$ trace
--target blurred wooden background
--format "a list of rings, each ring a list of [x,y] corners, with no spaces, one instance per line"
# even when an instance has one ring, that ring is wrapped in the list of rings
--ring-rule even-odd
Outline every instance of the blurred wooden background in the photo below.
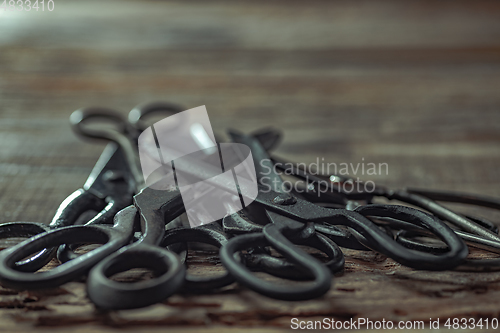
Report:
[[[353,175],[393,187],[413,186],[465,191],[500,196],[500,3],[493,1],[402,1],[314,1],[310,2],[280,1],[108,1],[55,1],[54,12],[0,12],[0,221],[39,221],[48,223],[60,202],[84,182],[104,146],[80,141],[70,130],[67,119],[72,111],[85,106],[106,106],[126,112],[139,103],[164,99],[190,108],[206,104],[215,131],[222,134],[229,126],[247,131],[270,125],[284,130],[284,141],[275,153],[298,161],[314,162],[317,157],[339,163],[389,163],[389,173],[375,176]],[[83,284],[76,283],[45,293],[14,292],[0,289],[0,328],[23,331],[31,327],[80,331],[113,329],[116,325],[163,331],[165,324],[232,330],[234,325],[251,326],[261,332],[263,327],[290,327],[290,317],[366,317],[399,320],[459,316],[499,317],[500,274],[433,273],[413,272],[379,256],[347,251],[346,272],[325,299],[298,304],[270,301],[237,287],[222,296],[185,297],[176,295],[166,303],[146,310],[98,314],[84,296]],[[499,221],[500,213],[480,213]]]

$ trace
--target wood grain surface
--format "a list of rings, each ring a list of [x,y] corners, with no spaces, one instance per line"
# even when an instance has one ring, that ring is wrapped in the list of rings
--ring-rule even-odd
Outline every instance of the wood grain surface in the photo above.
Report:
[[[107,106],[125,113],[139,103],[161,100],[179,103],[187,109],[206,104],[214,131],[222,134],[229,127],[247,131],[270,126],[283,130],[284,141],[276,150],[277,155],[308,163],[321,159],[337,163],[388,163],[389,173],[353,176],[398,188],[410,186],[463,191],[500,197],[500,3],[495,1],[364,1],[358,2],[336,1],[193,1],[56,1],[53,12],[0,12],[0,222],[17,221],[49,222],[61,200],[83,184],[104,145],[80,141],[71,131],[67,121],[72,111],[85,106]],[[56,289],[39,292],[0,290],[0,329],[7,331],[45,330],[82,332],[132,329],[144,332],[170,330],[220,332],[248,329],[263,332],[290,328],[291,317],[308,319],[365,317],[390,320],[423,320],[454,317],[495,318],[500,317],[500,273],[423,272],[410,270],[380,255],[346,250],[346,270],[325,298],[299,303],[272,301],[235,285],[214,295],[175,295],[162,304],[140,310],[103,313],[96,311],[86,297],[83,283],[73,282]],[[208,254],[193,253],[191,271],[220,270],[220,264],[209,266],[202,264]],[[499,212],[462,208],[499,222]]]

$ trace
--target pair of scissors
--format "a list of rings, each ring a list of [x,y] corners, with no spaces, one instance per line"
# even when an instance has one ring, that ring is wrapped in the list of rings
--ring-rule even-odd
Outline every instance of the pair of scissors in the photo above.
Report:
[[[438,203],[439,202],[459,203],[480,206],[489,208],[500,209],[500,200],[490,197],[464,193],[458,193],[411,188],[400,190],[392,190],[381,186],[377,186],[371,191],[356,191],[355,183],[362,184],[358,187],[363,189],[362,182],[346,177],[335,175],[323,176],[313,175],[293,166],[290,162],[277,158],[273,158],[277,168],[302,179],[308,183],[308,190],[313,194],[308,196],[307,190],[305,194],[309,200],[321,201],[320,196],[334,198],[345,203],[350,200],[364,200],[370,203],[374,197],[379,196],[413,205],[426,210],[443,220],[448,221],[465,231],[472,234],[478,235],[484,238],[500,242],[500,238],[498,234],[490,230],[481,223],[477,222],[477,218],[462,215]],[[343,189],[346,184],[352,186],[352,191]]]
[[[99,213],[90,220],[88,224],[108,223],[118,211],[130,204],[133,193],[129,182],[132,182],[129,169],[125,161],[122,150],[115,143],[110,143],[106,147],[82,188],[77,190],[68,196],[59,206],[52,220],[48,226],[42,223],[30,222],[16,222],[4,223],[0,225],[0,237],[4,238],[13,237],[31,237],[55,229],[75,224],[87,211],[98,211]],[[27,259],[15,263],[16,270],[27,272],[33,272],[46,265],[53,257],[57,249],[53,247],[43,249],[35,255]]]
[[[431,253],[441,253],[447,250],[447,246],[438,241],[438,244],[432,243],[426,243],[421,240],[417,240],[418,237],[429,237],[435,242],[435,238],[426,231],[414,226],[407,226],[404,222],[396,220],[386,220],[382,223],[386,223],[400,229],[395,238],[397,242],[408,248]],[[490,271],[496,271],[500,270],[500,258],[489,258],[485,259],[465,259],[463,263],[455,268],[455,270],[464,271],[479,271],[483,272]],[[478,248],[495,253],[500,253],[500,243],[472,234],[459,230],[454,230],[470,246]],[[495,230],[496,226],[492,228]]]
[[[308,186],[295,195],[320,204],[326,203],[330,206],[335,205],[340,208],[351,205],[358,206],[355,200],[363,200],[368,203],[372,202],[373,198],[379,196],[413,205],[423,209],[443,220],[451,223],[467,233],[479,236],[478,241],[485,239],[500,243],[500,237],[497,231],[491,229],[492,223],[485,219],[458,213],[440,204],[439,202],[459,203],[495,209],[500,209],[500,199],[472,194],[411,188],[400,190],[392,190],[379,185],[369,191],[357,191],[366,187],[362,181],[357,181],[349,177],[338,175],[323,175],[309,172],[282,158],[272,156],[271,159],[275,165],[276,169],[280,170],[286,174],[295,176],[306,183]],[[280,135],[279,131],[271,129],[254,132],[254,136],[260,139]],[[279,139],[275,139],[273,147]]]
[[[133,223],[125,218],[119,219],[114,226],[109,225],[118,211],[131,204],[133,194],[139,190],[143,183],[142,176],[137,165],[137,154],[134,147],[138,136],[143,128],[147,117],[155,113],[163,113],[170,114],[178,112],[182,109],[169,103],[153,103],[136,107],[130,112],[128,121],[115,111],[101,108],[86,108],[75,111],[70,119],[73,130],[82,136],[111,141],[106,147],[82,189],[77,190],[65,199],[58,209],[48,229],[41,224],[17,222],[0,225],[0,236],[6,237],[25,236],[35,236],[0,253],[0,281],[6,285],[16,288],[46,288],[60,285],[86,273],[96,262],[129,242],[132,231]],[[88,243],[107,243],[89,254],[77,258],[66,244]],[[64,264],[50,271],[36,274],[32,273],[45,265],[52,257],[58,246],[58,257]],[[100,212],[83,226],[71,226],[88,210],[94,210]],[[116,126],[112,129],[93,129],[86,126],[90,122],[105,119]],[[39,252],[29,260],[18,261],[36,252]]]
[[[388,216],[419,224],[431,230],[449,245],[450,251],[435,257],[425,253],[414,253],[396,243],[359,212],[323,208],[285,193],[281,187],[274,187],[275,191],[268,189],[260,172],[258,194],[249,215],[258,216],[268,223],[261,233],[236,236],[223,245],[220,253],[221,259],[232,276],[238,281],[271,297],[296,300],[314,297],[325,293],[330,288],[331,274],[329,269],[303,251],[299,251],[288,239],[307,239],[306,234],[315,231],[308,222],[323,222],[346,225],[356,230],[372,248],[410,266],[428,269],[444,269],[455,266],[467,252],[466,247],[456,235],[429,215],[409,208],[375,205],[363,206],[363,214],[370,216]],[[101,308],[130,308],[148,305],[162,300],[180,288],[185,282],[185,269],[177,255],[158,246],[162,242],[166,222],[172,221],[185,210],[178,188],[159,191],[147,187],[134,197],[134,205],[120,211],[115,217],[115,226],[98,224],[66,227],[49,232],[24,242],[28,251],[34,252],[44,247],[69,243],[108,242],[99,248],[57,267],[51,280],[49,272],[37,274],[39,281],[47,282],[46,287],[55,286],[82,275],[98,262],[89,274],[88,287],[89,297]],[[314,279],[312,286],[297,289],[270,284],[254,278],[247,268],[235,256],[237,251],[260,245],[264,246],[273,245],[300,269],[307,271]],[[130,284],[123,284],[109,279],[114,274],[134,267],[145,267],[157,272],[158,278]],[[0,255],[0,279],[4,279],[13,285],[12,265],[23,257],[17,246]],[[132,238],[133,226],[141,221],[142,236],[140,240],[123,248],[105,259],[108,255],[129,242]],[[254,158],[259,162],[263,160],[262,151],[256,150],[257,140],[240,135],[239,139],[254,149]],[[25,286],[36,287],[36,283],[21,272],[22,278],[17,282]],[[133,146],[130,139],[118,137],[120,145]],[[133,164],[137,157],[132,155],[126,160]],[[197,170],[195,165],[192,171],[202,174],[207,170]],[[122,232],[120,239],[114,235],[120,228]],[[7,277],[1,274],[6,268],[12,270],[7,272]],[[344,257],[337,256],[334,260],[340,262]],[[273,175],[274,180],[279,181],[279,176]],[[134,149],[124,149],[132,154]],[[108,133],[107,138],[115,139]],[[39,239],[46,239],[45,244]]]
[[[253,290],[272,298],[288,300],[300,300],[323,294],[329,289],[330,276],[328,271],[312,267],[314,262],[295,249],[290,251],[289,243],[283,233],[295,233],[301,231],[305,222],[323,222],[348,226],[363,241],[363,245],[392,258],[396,261],[416,269],[439,270],[450,269],[459,265],[468,254],[467,248],[462,240],[446,225],[430,214],[412,208],[394,205],[379,205],[371,204],[359,207],[354,211],[324,208],[302,199],[293,197],[278,190],[271,184],[280,184],[279,180],[270,184],[268,179],[277,180],[280,176],[276,173],[270,175],[258,171],[259,191],[253,205],[264,209],[268,220],[278,222],[266,224],[262,233],[245,234],[233,237],[228,243],[221,248],[220,257],[225,267],[239,282]],[[277,285],[254,277],[248,268],[234,258],[235,254],[251,247],[272,245],[299,267],[306,267],[313,272],[315,279],[313,286],[300,287]],[[366,217],[370,216],[393,217],[420,226],[431,231],[448,245],[448,252],[436,255],[409,250],[395,241]],[[269,159],[256,137],[240,135],[235,140],[249,145],[255,160],[256,170],[259,170],[259,165]],[[280,218],[287,221],[280,225]],[[265,168],[273,173],[274,168]]]
[[[94,222],[83,226],[65,226],[37,236],[15,246],[0,254],[0,281],[7,285],[17,288],[39,288],[54,287],[83,275],[93,266],[107,256],[130,242],[134,224],[141,222],[142,236],[138,241],[119,251],[117,260],[111,266],[111,270],[132,264],[139,265],[148,265],[148,262],[153,262],[156,268],[169,270],[169,274],[158,282],[159,289],[151,288],[152,282],[138,282],[137,285],[130,284],[124,287],[117,283],[119,290],[117,300],[124,297],[128,302],[119,302],[112,307],[138,307],[153,303],[168,296],[168,294],[178,289],[180,283],[184,281],[184,269],[175,253],[157,246],[162,239],[165,229],[165,221],[170,222],[183,212],[184,208],[179,191],[169,201],[163,192],[145,189],[134,198],[135,207],[124,208],[115,215],[113,226]],[[123,152],[126,163],[130,171],[130,182],[135,192],[139,192],[139,185],[142,181],[139,171],[137,152],[133,149],[137,135],[129,135],[129,125],[117,115],[108,110],[92,108],[78,111],[72,115],[72,122],[76,132],[88,137],[116,142]],[[36,274],[17,272],[12,266],[14,261],[28,253],[45,246],[64,246],[83,243],[105,243],[104,245],[83,255],[68,261],[49,272]],[[81,125],[85,122],[104,118],[113,120],[119,129],[105,130],[90,129]],[[89,296],[95,299],[96,305],[106,308],[106,304],[97,299],[106,293],[113,293],[113,286],[108,286],[98,292],[96,297],[92,288],[99,279],[91,278],[89,284]],[[137,262],[129,258],[141,257],[144,252],[149,259]],[[159,213],[154,211],[152,205],[159,204],[158,197],[164,201],[158,208]],[[151,295],[143,299],[145,303],[136,300],[135,295]],[[145,108],[150,111],[155,108],[165,111],[166,107],[162,106]],[[114,257],[109,257],[102,264],[109,263]],[[161,213],[162,206],[167,210]],[[113,285],[113,280],[106,281]],[[147,293],[152,291],[155,296]]]
[[[417,189],[409,189],[405,191],[398,191],[397,197],[402,201],[416,205],[429,210],[442,219],[453,222],[454,232],[470,246],[496,253],[500,253],[500,242],[496,241],[495,237],[498,233],[498,227],[487,219],[456,213],[440,205],[436,201],[459,203],[480,206],[495,209],[500,209],[500,201],[495,198],[463,193],[456,193],[444,191]],[[300,195],[317,203],[324,201],[326,196],[328,200],[327,205],[339,207],[345,206],[352,210],[361,205],[349,199],[347,193],[339,198],[339,191],[326,191],[329,196],[317,191],[320,184],[328,184],[327,180],[334,179],[336,183],[344,182],[354,184],[353,180],[348,177],[331,175],[323,176],[312,175],[298,168],[294,168],[292,163],[278,158],[273,158],[277,168],[289,173],[293,173],[301,179],[309,181],[309,185],[316,185],[307,189],[313,191],[301,191]],[[429,231],[414,225],[387,217],[379,217],[372,220],[386,226],[394,227],[400,230],[395,237],[396,241],[408,248],[433,253],[442,253],[448,251],[448,247],[444,245],[434,245],[424,244],[413,239],[417,236],[434,236]],[[467,258],[463,264],[455,268],[459,270],[491,271],[500,269],[500,259],[471,260]],[[375,195],[381,195],[389,197],[391,191],[379,187],[374,193],[349,193],[350,198],[363,199],[370,202]],[[268,137],[273,135],[278,137],[279,131],[272,134],[272,130],[258,132],[259,136]],[[331,232],[330,226],[326,227],[316,227],[324,232]],[[337,240],[346,239],[346,235],[337,235]],[[456,226],[465,227],[465,229],[477,234],[461,230]],[[347,247],[351,247],[356,243],[348,242]],[[476,234],[488,235],[484,237]]]
[[[207,235],[201,230],[210,230],[208,226],[187,230],[171,230],[164,239],[160,242],[165,223],[184,212],[184,205],[179,189],[173,187],[162,190],[156,190],[149,187],[144,189],[138,194],[134,196],[134,208],[141,216],[143,235],[139,241],[123,248],[107,258],[99,262],[90,272],[87,286],[88,296],[98,307],[106,309],[123,309],[140,307],[160,302],[180,288],[182,284],[186,282],[185,269],[174,253],[159,246],[169,244],[168,239],[184,232],[185,236],[179,241],[190,240],[207,240],[207,237],[197,238],[196,233]],[[147,268],[156,273],[156,277],[147,281],[125,284],[109,279],[115,274],[133,268]],[[331,277],[329,271],[319,262],[309,263],[317,260],[302,252],[299,257],[303,266],[319,275],[321,279],[321,288],[329,289]],[[214,279],[202,282],[218,287],[233,281],[225,275],[220,279]],[[216,231],[213,244],[224,248],[227,243],[226,239],[220,237],[220,231]],[[203,174],[208,171],[201,169],[196,165],[191,165],[190,171],[199,174]],[[292,252],[297,251],[291,243],[286,250]],[[303,229],[303,223],[298,223],[294,226]],[[312,294],[304,293],[304,297],[310,298]],[[192,283],[201,281],[188,281]]]

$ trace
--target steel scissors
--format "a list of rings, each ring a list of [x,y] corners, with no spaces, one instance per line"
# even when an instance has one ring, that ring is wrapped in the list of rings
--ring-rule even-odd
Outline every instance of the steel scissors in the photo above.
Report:
[[[355,184],[363,184],[363,182],[355,180],[349,177],[337,175],[326,175],[312,174],[290,162],[275,156],[270,157],[277,169],[294,176],[306,182],[308,186],[294,195],[318,203],[326,203],[330,206],[335,205],[340,208],[345,207],[356,207],[360,205],[354,201],[362,200],[370,204],[374,197],[379,196],[413,205],[426,210],[442,220],[450,222],[467,233],[480,236],[477,240],[480,241],[484,239],[494,241],[500,244],[500,237],[497,232],[490,227],[494,224],[485,219],[461,214],[443,206],[439,202],[459,203],[496,209],[500,209],[500,200],[496,198],[466,193],[409,188],[401,190],[392,190],[382,186],[377,186],[371,191],[357,191],[358,188],[366,188],[362,186],[355,186]],[[265,129],[252,133],[263,144],[266,138],[275,137],[274,142],[268,149],[274,148],[281,132],[273,129]]]
[[[328,176],[320,176],[312,175],[298,168],[294,168],[292,163],[278,158],[273,158],[277,168],[287,172],[291,172],[297,177],[307,181],[313,186],[297,195],[304,197],[311,201],[334,207],[344,207],[354,210],[361,205],[352,198],[366,200],[369,204],[374,196],[380,195],[390,198],[396,198],[401,201],[421,207],[433,213],[443,220],[452,222],[453,231],[470,246],[483,249],[491,252],[500,253],[500,242],[494,239],[498,236],[498,227],[486,219],[458,213],[444,207],[435,201],[441,201],[473,205],[496,209],[500,209],[500,201],[496,198],[465,193],[418,189],[411,188],[403,191],[391,191],[380,186],[372,193],[347,193],[340,191],[340,187],[334,190],[334,185],[326,195],[317,191],[320,185],[328,184],[330,180],[334,179],[336,183],[349,183],[354,184],[353,180],[348,177],[332,175]],[[379,224],[389,227],[389,235],[393,236],[391,228],[402,229],[394,236],[397,242],[411,249],[433,253],[444,253],[450,249],[445,245],[436,245],[424,244],[413,239],[416,236],[434,236],[431,232],[418,226],[388,217],[370,217],[370,219]],[[500,269],[500,259],[485,259],[481,260],[465,259],[463,264],[454,268],[460,270],[488,271]],[[266,138],[273,136],[279,136],[279,132],[268,128],[268,130],[258,131],[255,136],[261,141]],[[337,242],[347,242],[346,246],[360,249],[355,242],[347,241],[348,234],[339,235],[334,231]],[[331,233],[331,226],[316,225],[317,230],[326,234]],[[356,236],[364,245],[369,243],[358,234]],[[469,232],[460,230],[461,227]]]
[[[248,209],[250,219],[265,224],[258,232],[236,236],[228,241],[218,230],[212,236],[213,243],[221,246],[220,257],[231,276],[241,283],[270,297],[291,300],[307,299],[322,295],[329,290],[331,282],[331,271],[338,271],[343,265],[343,255],[329,239],[316,233],[316,224],[322,223],[346,225],[355,230],[353,234],[364,245],[387,255],[404,264],[414,268],[439,270],[456,267],[467,255],[467,248],[451,229],[431,215],[407,207],[386,205],[370,205],[359,207],[354,211],[321,207],[287,193],[278,174],[272,173],[269,181],[265,179],[260,163],[268,159],[265,149],[255,137],[232,133],[233,140],[245,144],[251,148],[260,184],[257,199]],[[107,309],[134,308],[148,305],[161,301],[179,289],[186,283],[185,269],[177,254],[161,247],[170,243],[165,233],[165,224],[170,222],[184,212],[184,206],[179,190],[175,188],[160,191],[149,188],[139,191],[141,180],[133,137],[126,134],[128,125],[124,124],[119,130],[101,132],[93,131],[87,136],[115,141],[124,153],[125,164],[130,168],[130,179],[126,183],[136,194],[133,199],[134,205],[123,209],[114,216],[114,226],[97,223],[81,226],[62,227],[37,236],[0,253],[0,280],[8,285],[19,288],[31,288],[56,286],[83,275],[91,269],[88,280],[88,295],[97,306]],[[294,264],[293,269],[301,271],[303,275],[314,280],[311,284],[297,288],[273,284],[257,279],[235,255],[240,251],[250,248],[273,246]],[[389,217],[416,224],[429,230],[447,243],[449,250],[436,256],[409,250],[397,243],[366,217]],[[52,271],[34,275],[14,270],[15,262],[41,249],[66,244],[88,243],[106,243],[103,246],[63,264]],[[125,284],[114,281],[109,277],[119,272],[139,267],[152,269],[158,276],[151,280]],[[325,243],[323,250],[331,258],[328,267],[294,246],[301,243],[321,248]],[[139,222],[142,233],[141,239],[129,245],[134,229]],[[181,242],[195,234],[179,230],[186,235],[179,238]],[[231,280],[226,277],[213,283],[219,286]],[[207,171],[194,167],[192,172],[201,173]],[[82,116],[75,118],[79,124],[86,117]],[[223,221],[223,226],[232,226]],[[206,233],[200,239],[205,240]],[[264,265],[262,260],[258,265]]]
[[[133,192],[130,185],[132,181],[129,169],[124,159],[122,150],[114,143],[110,143],[105,148],[83,187],[70,194],[59,206],[51,222],[48,226],[42,223],[28,222],[15,222],[0,224],[0,236],[4,238],[11,237],[31,237],[44,232],[55,229],[75,224],[87,211],[99,211],[87,224],[109,223],[117,212],[131,203]],[[51,260],[57,248],[44,248],[34,256],[15,264],[16,270],[28,272],[38,270]]]
[[[410,226],[401,221],[392,219],[387,221],[387,219],[382,221],[382,223],[386,223],[392,227],[400,229],[395,238],[397,242],[408,248],[431,253],[441,253],[448,250],[447,246],[443,244],[429,244],[416,239],[416,237],[430,237],[435,240],[435,238],[425,230],[411,225]],[[496,271],[500,270],[500,258],[474,259],[470,259],[466,258],[463,263],[455,268],[455,270],[464,271]],[[459,230],[454,231],[470,246],[482,249],[491,252],[500,253],[500,243],[472,234]]]
[[[170,230],[165,237],[165,225],[186,211],[180,190],[175,186],[171,185],[161,190],[147,187],[134,196],[134,207],[126,208],[140,216],[142,236],[138,241],[126,246],[97,264],[89,273],[87,288],[89,298],[99,307],[103,309],[124,309],[142,307],[162,301],[173,293],[179,290],[186,283],[200,289],[206,289],[214,287],[220,287],[232,282],[232,278],[227,274],[219,278],[198,280],[191,277],[185,278],[185,268],[175,252],[162,247],[177,242],[184,242],[189,240],[206,242],[220,247],[227,241],[227,237],[214,226],[205,226],[191,230],[177,229]],[[124,284],[110,279],[115,274],[128,270],[134,268],[148,268],[156,274],[155,278],[145,281]],[[195,163],[187,163],[188,168],[184,170],[198,175],[214,174],[202,166]],[[219,157],[218,151],[209,155]],[[176,161],[176,170],[181,166]],[[158,182],[163,182],[163,178],[159,178]]]
[[[381,186],[376,186],[371,192],[344,191],[342,184],[353,184],[353,189],[356,181],[347,177],[332,175],[325,177],[310,174],[293,166],[288,162],[277,158],[273,158],[278,168],[288,172],[308,182],[308,190],[314,195],[307,195],[307,191],[305,193],[308,199],[318,201],[322,194],[325,192],[329,199],[334,198],[341,204],[346,204],[350,200],[364,200],[370,203],[374,197],[379,196],[384,197],[390,200],[396,200],[419,207],[428,211],[441,219],[449,222],[470,233],[478,235],[484,238],[500,242],[500,237],[494,232],[485,227],[483,224],[477,222],[477,218],[462,215],[438,203],[438,201],[468,204],[497,209],[500,209],[500,200],[491,197],[460,193],[409,188],[402,190],[391,190]],[[319,187],[324,187],[320,192]]]
[[[261,188],[253,205],[264,207],[269,220],[278,222],[274,224],[270,223],[265,226],[262,233],[253,233],[234,237],[225,245],[221,248],[220,256],[223,263],[237,281],[258,292],[273,298],[288,300],[299,300],[322,295],[329,289],[330,275],[327,270],[320,270],[312,266],[311,261],[301,253],[294,250],[290,251],[290,245],[283,233],[300,231],[303,227],[298,224],[310,222],[324,222],[345,225],[353,229],[363,237],[365,245],[378,252],[382,253],[407,266],[419,269],[436,270],[450,269],[460,264],[467,255],[468,251],[464,243],[450,228],[433,216],[418,210],[407,207],[391,205],[376,205],[372,204],[361,207],[356,211],[351,211],[344,209],[330,209],[318,206],[308,201],[286,195],[281,192],[267,189],[271,184],[262,182],[266,179],[262,174],[258,177]],[[242,264],[235,260],[234,253],[256,246],[267,246],[271,244],[276,247],[278,251],[282,251],[285,256],[300,267],[305,267],[312,272],[316,279],[313,287],[298,288],[273,284],[257,278]],[[397,218],[420,226],[430,230],[446,243],[450,249],[446,252],[438,255],[434,255],[409,250],[397,243],[365,216],[380,216]],[[251,148],[257,171],[262,160],[267,159],[263,148],[256,139],[249,136],[237,135],[237,142],[245,143]],[[271,175],[267,179],[278,180],[273,184],[280,184],[277,173]],[[282,218],[292,219],[293,223],[285,222],[280,226],[278,220]]]
[[[105,149],[83,188],[76,191],[63,201],[49,227],[53,230],[35,236],[0,253],[0,281],[6,285],[16,288],[45,288],[57,286],[80,276],[101,259],[128,243],[133,232],[133,219],[128,218],[130,214],[122,214],[115,225],[109,225],[118,211],[131,204],[133,194],[141,188],[143,182],[141,174],[136,163],[135,141],[145,122],[146,117],[159,112],[170,114],[181,111],[179,107],[166,103],[154,103],[136,107],[130,112],[128,122],[113,110],[98,108],[87,108],[76,111],[70,119],[73,130],[83,136],[111,141]],[[0,228],[11,232],[4,232],[4,236],[9,237],[21,235],[31,236],[38,231],[47,231],[42,225],[28,226],[24,223],[9,223]],[[77,258],[65,244],[107,243],[99,248]],[[60,245],[59,256],[64,264],[50,271],[36,274],[31,273],[44,266],[52,257],[55,248]],[[111,129],[91,129],[85,126],[85,122],[103,119],[111,120],[117,128]],[[71,226],[86,211],[103,209],[84,226]],[[39,253],[30,259],[28,267],[23,269],[16,262],[35,252]],[[21,234],[22,229],[30,231]]]

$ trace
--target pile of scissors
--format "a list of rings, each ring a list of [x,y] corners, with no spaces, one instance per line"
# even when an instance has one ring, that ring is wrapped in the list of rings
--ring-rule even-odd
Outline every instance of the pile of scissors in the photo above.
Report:
[[[378,185],[371,191],[346,190],[346,186],[360,189],[350,177],[313,174],[271,154],[282,136],[275,129],[265,129],[250,134],[228,131],[232,142],[248,145],[253,156],[258,184],[258,193],[254,202],[241,211],[227,216],[218,221],[194,228],[187,227],[181,222],[185,209],[179,189],[157,190],[145,186],[140,167],[137,146],[138,137],[148,126],[147,118],[154,114],[167,116],[185,110],[178,106],[167,103],[151,103],[133,108],[126,120],[119,112],[101,108],[86,108],[74,112],[70,118],[71,127],[79,136],[109,141],[84,185],[66,198],[61,204],[49,225],[32,222],[12,222],[0,224],[0,238],[23,237],[27,239],[0,252],[0,283],[6,287],[20,289],[52,288],[74,280],[86,280],[88,296],[97,307],[103,309],[126,309],[142,307],[161,302],[176,292],[204,293],[217,291],[235,282],[270,298],[291,301],[319,298],[330,290],[333,274],[343,272],[344,256],[340,247],[364,251],[376,251],[403,265],[420,270],[454,270],[487,271],[500,269],[500,259],[468,259],[468,245],[500,254],[500,241],[497,225],[483,218],[463,215],[443,206],[442,201],[500,209],[499,199],[466,194],[414,189],[392,190]],[[186,273],[188,242],[204,243],[220,248],[219,255],[226,273],[216,276],[196,276]],[[134,268],[146,268],[154,272],[154,278],[128,283],[115,281],[112,276]],[[304,188],[299,191],[283,182],[279,170],[303,182]],[[285,280],[302,281],[297,283],[268,281],[253,272],[263,272]],[[372,203],[377,196],[418,207]],[[74,251],[83,244],[103,244],[89,252],[79,255]],[[299,245],[315,249],[325,254],[327,259],[321,260],[305,251]],[[37,272],[55,257],[61,264],[50,270]],[[102,121],[110,122],[114,128],[101,128],[91,125]],[[99,213],[87,219],[89,210]]]

